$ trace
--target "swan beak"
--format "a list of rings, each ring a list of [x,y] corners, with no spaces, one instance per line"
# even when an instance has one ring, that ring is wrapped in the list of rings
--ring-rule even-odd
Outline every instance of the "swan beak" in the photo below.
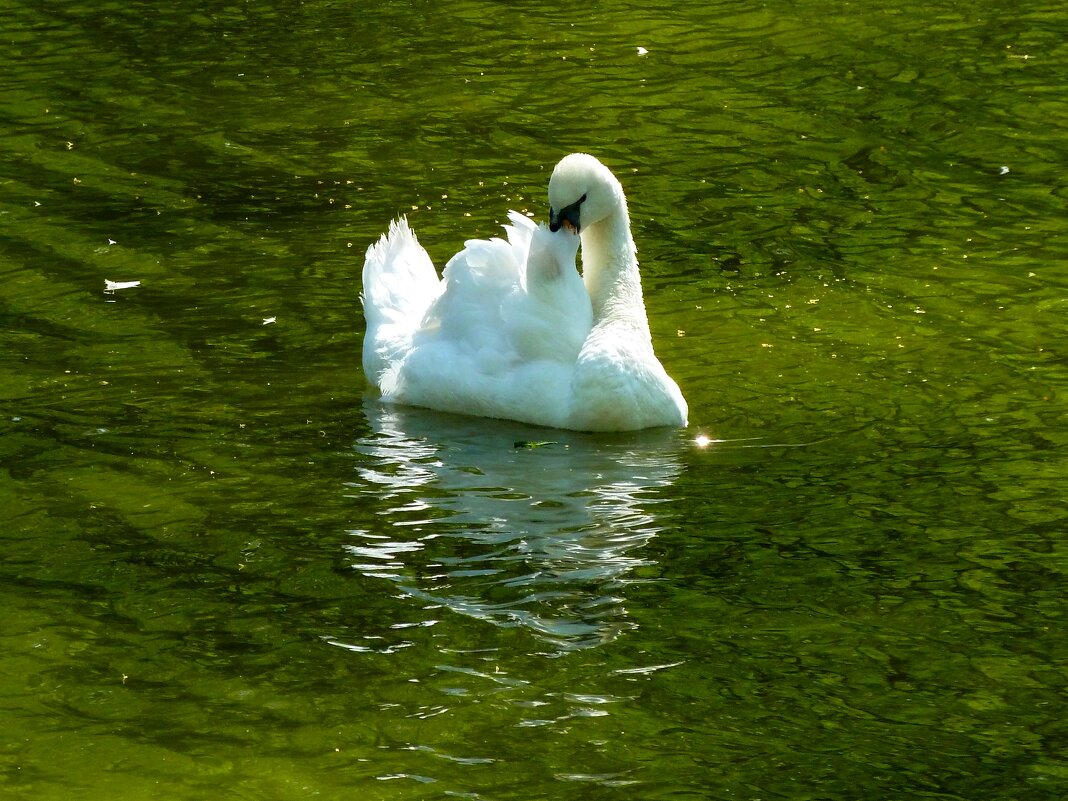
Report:
[[[551,232],[555,232],[564,227],[576,234],[580,232],[581,228],[580,221],[580,210],[581,200],[558,211],[550,207],[550,217],[549,228]]]

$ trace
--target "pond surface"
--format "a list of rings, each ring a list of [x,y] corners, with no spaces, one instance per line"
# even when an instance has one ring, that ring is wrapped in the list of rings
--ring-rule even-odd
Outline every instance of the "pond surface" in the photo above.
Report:
[[[1068,796],[1068,530],[1068,98],[1068,40],[1062,3],[695,3],[564,6],[475,2],[105,3],[0,1],[0,729],[0,788],[11,799],[905,799],[1060,799]],[[403,212],[440,265],[470,237],[493,235],[510,207],[545,218],[547,174],[572,150],[590,150],[616,170],[628,192],[657,352],[690,401],[689,429],[597,437],[381,406],[360,375],[362,252]]]

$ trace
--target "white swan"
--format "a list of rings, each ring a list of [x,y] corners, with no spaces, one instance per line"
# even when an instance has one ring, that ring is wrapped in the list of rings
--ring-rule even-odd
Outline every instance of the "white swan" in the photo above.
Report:
[[[472,240],[446,266],[440,281],[430,259],[403,218],[394,222],[386,235],[368,249],[363,272],[363,301],[367,328],[363,348],[364,372],[386,400],[445,411],[517,420],[538,425],[588,431],[618,431],[687,424],[687,405],[677,385],[666,373],[653,350],[625,197],[619,181],[593,156],[573,153],[560,161],[549,180],[550,226],[539,227],[518,213],[509,212],[508,239]],[[574,260],[581,237],[583,276],[577,274]]]

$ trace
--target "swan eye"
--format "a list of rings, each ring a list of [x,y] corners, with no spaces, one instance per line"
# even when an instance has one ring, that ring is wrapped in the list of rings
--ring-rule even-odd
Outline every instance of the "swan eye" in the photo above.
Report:
[[[581,203],[585,202],[587,199],[587,195],[585,192],[581,197],[578,202]]]

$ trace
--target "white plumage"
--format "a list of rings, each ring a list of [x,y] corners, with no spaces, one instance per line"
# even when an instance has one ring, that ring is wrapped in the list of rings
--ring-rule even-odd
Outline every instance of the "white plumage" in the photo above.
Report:
[[[680,391],[657,359],[652,348],[625,199],[621,186],[608,169],[590,155],[572,154],[558,163],[550,181],[551,224],[540,227],[518,213],[510,212],[506,239],[472,240],[447,264],[440,281],[430,259],[403,218],[393,222],[388,233],[368,249],[363,274],[363,299],[367,329],[363,349],[364,372],[387,401],[465,414],[510,419],[552,427],[594,431],[629,430],[686,423],[687,407]],[[581,236],[584,273],[580,277],[575,262]]]

